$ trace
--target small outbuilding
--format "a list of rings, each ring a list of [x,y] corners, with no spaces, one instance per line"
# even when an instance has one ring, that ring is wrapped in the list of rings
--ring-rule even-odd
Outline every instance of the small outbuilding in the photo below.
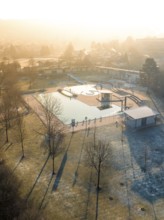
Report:
[[[132,108],[134,109],[129,109],[125,111],[124,110],[125,116],[125,122],[127,126],[134,128],[140,128],[155,125],[157,120],[157,116],[159,115],[159,112],[155,111],[150,108],[146,106],[141,106],[143,107]]]

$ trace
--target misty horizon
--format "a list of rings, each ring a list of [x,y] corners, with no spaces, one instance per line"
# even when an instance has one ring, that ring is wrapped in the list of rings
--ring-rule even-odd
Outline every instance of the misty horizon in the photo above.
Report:
[[[143,33],[134,35],[130,30],[123,30],[121,34],[118,32],[122,30],[106,30],[106,33],[100,31],[102,30],[97,30],[97,34],[94,30],[83,27],[83,29],[78,29],[70,25],[66,27],[53,24],[47,24],[40,21],[25,19],[0,19],[0,28],[1,34],[0,39],[1,43],[24,43],[22,42],[34,43],[38,42],[39,43],[64,43],[73,42],[80,49],[90,46],[91,42],[97,41],[98,42],[107,42],[112,40],[116,40],[123,41],[130,37],[134,39],[147,38],[163,38],[164,34],[154,35],[150,33],[148,34]]]
[[[114,0],[116,1],[111,0],[93,1],[79,0],[77,1],[73,0],[67,1],[63,0],[59,1],[54,0],[30,1],[25,0],[21,1],[19,0],[13,1],[5,0],[7,1],[2,1],[0,11],[0,27],[1,35],[0,37],[1,41],[24,41],[48,41],[51,43],[55,41],[66,41],[79,42],[83,46],[88,45],[89,42],[94,41],[108,41],[113,39],[124,40],[129,36],[135,39],[140,38],[155,37],[159,38],[164,36],[163,19],[164,19],[162,9],[163,3],[161,0],[151,1],[142,0],[136,1],[124,0],[126,1]]]

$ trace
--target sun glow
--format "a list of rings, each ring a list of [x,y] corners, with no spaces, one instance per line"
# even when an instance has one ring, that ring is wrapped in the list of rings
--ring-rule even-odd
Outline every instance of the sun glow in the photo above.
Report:
[[[116,31],[123,32],[129,30],[129,32],[136,32],[141,31],[148,32],[152,32],[156,33],[160,31],[164,32],[162,23],[164,19],[162,9],[163,11],[163,1],[161,0],[152,1],[148,0],[104,0],[45,0],[34,0],[16,0],[14,1],[10,0],[6,0],[1,2],[0,13],[0,18],[5,19],[35,19],[47,24],[52,24],[57,26],[70,27],[89,30],[90,29],[97,31],[106,33],[112,31]]]

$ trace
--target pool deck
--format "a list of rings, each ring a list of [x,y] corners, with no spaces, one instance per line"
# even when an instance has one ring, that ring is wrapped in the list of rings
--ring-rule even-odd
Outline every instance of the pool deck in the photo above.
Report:
[[[101,118],[94,120],[86,120],[82,122],[76,123],[74,127],[73,127],[70,125],[65,125],[65,130],[66,132],[70,132],[74,131],[75,132],[81,130],[87,130],[87,132],[90,128],[102,126],[109,124],[115,124],[116,122],[116,121],[121,123],[122,121],[122,116],[120,115],[115,115],[113,116],[112,116]],[[26,102],[30,107],[33,111],[35,113],[36,113],[41,120],[44,121],[43,115],[42,113],[42,109],[43,107],[37,99],[32,95],[27,95],[23,97]],[[56,120],[56,118],[54,115],[54,120]]]
[[[73,127],[70,125],[65,125],[66,127],[66,132],[70,132],[74,131],[75,132],[80,130],[84,130],[89,131],[91,127],[92,128],[102,126],[110,124],[115,124],[116,122],[116,121],[121,124],[122,124],[123,118],[122,114],[116,114],[118,115],[114,115],[106,117],[98,118],[95,120],[85,120],[81,122],[76,123],[74,127]],[[44,121],[42,111],[43,106],[41,104],[31,93],[30,95],[26,95],[25,94],[24,99],[26,102],[30,107],[38,116],[43,121]],[[88,105],[93,106],[99,106],[98,95],[89,96],[83,95],[78,95],[76,99]],[[50,88],[46,89],[46,93],[50,93],[55,92],[61,87],[56,87],[54,88]],[[128,104],[133,106],[133,107],[137,106],[130,100],[128,100]],[[118,99],[116,95],[115,97],[115,93],[113,93],[113,100],[117,100]],[[116,105],[120,106],[120,105],[119,101]],[[54,115],[54,120],[56,120],[56,118]]]

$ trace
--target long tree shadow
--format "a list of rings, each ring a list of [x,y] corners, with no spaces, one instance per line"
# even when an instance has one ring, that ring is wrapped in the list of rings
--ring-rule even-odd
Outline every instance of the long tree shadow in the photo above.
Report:
[[[48,185],[43,197],[41,202],[39,206],[39,209],[41,209],[43,205],[43,203],[47,194],[47,193],[49,189],[49,187],[53,178],[53,175],[51,175],[51,177],[49,181]]]
[[[95,213],[96,211],[95,220],[98,220],[98,215],[99,201],[99,190],[97,188],[96,195],[96,208]]]
[[[12,142],[10,143],[9,143],[5,150],[6,151],[12,146]]]
[[[6,144],[6,141],[4,141],[0,147],[1,150]]]
[[[53,191],[57,190],[61,177],[66,163],[67,159],[67,151],[64,155],[64,156],[59,169],[57,173],[56,177],[52,190]]]
[[[73,135],[73,134],[72,132],[70,139],[70,140],[65,153],[62,160],[59,170],[58,170],[54,184],[52,188],[52,191],[56,191],[58,187],[62,174],[67,160],[67,153],[69,149]]]
[[[21,157],[16,165],[12,171],[13,174],[17,168],[22,161],[24,157],[22,155]]]
[[[88,190],[88,194],[86,202],[86,210],[85,214],[84,219],[88,219],[88,211],[90,196],[91,191],[92,183],[91,185],[92,179],[92,169],[91,171],[89,181],[88,187],[87,192]]]
[[[26,200],[28,200],[34,189],[43,171],[49,159],[50,155],[49,154],[46,160],[41,169],[41,170],[38,175],[30,191],[27,195]]]
[[[0,149],[4,147],[3,146],[7,143],[6,141],[5,132],[4,134],[4,129],[2,128],[0,128],[0,138],[1,136],[0,141]]]
[[[75,171],[74,176],[72,187],[74,187],[77,181],[78,176],[78,172],[79,166],[81,161],[82,153],[84,147],[86,134],[86,131],[85,131],[82,143],[80,154],[78,162],[77,167]]]

